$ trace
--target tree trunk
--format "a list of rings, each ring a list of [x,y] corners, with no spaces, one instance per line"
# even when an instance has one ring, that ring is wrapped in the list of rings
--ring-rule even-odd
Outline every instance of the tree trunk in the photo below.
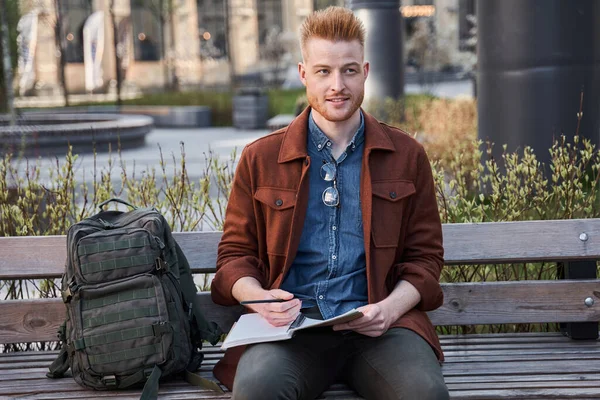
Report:
[[[179,82],[178,82],[176,62],[177,59],[175,37],[175,27],[174,29],[175,21],[175,12],[173,2],[174,0],[168,0],[168,7],[170,26],[170,50],[172,55],[171,60],[170,66],[171,70],[171,90],[177,90]]]
[[[161,56],[163,64],[164,84],[164,88],[167,89],[170,87],[170,81],[169,66],[168,61],[166,55],[166,51],[165,28],[166,19],[164,7],[164,0],[159,0],[159,8],[158,12],[159,18],[159,22],[161,49]]]
[[[69,107],[68,93],[67,89],[66,84],[65,72],[66,60],[65,56],[66,46],[64,46],[64,41],[62,37],[62,8],[60,4],[60,0],[55,0],[56,23],[55,24],[55,42],[60,54],[59,61],[59,79],[63,92],[64,97],[65,107]]]
[[[116,85],[117,105],[119,108],[122,104],[121,93],[122,80],[121,73],[121,55],[118,49],[118,44],[119,39],[118,34],[118,30],[114,8],[114,0],[110,0],[110,9],[111,20],[113,28],[113,43],[115,58]]]
[[[10,118],[10,125],[16,125],[16,117],[14,105],[13,78],[11,57],[10,53],[8,24],[6,0],[0,0],[0,32],[1,42],[0,47],[2,51],[2,57],[3,61],[2,65],[4,82],[4,104],[0,104],[4,108],[9,112]]]

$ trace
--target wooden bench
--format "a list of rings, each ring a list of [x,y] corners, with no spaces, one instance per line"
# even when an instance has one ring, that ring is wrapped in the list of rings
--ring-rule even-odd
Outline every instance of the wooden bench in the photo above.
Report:
[[[600,343],[596,340],[573,340],[560,333],[517,333],[505,334],[442,335],[441,339],[446,357],[442,370],[453,399],[472,399],[561,398],[580,399],[600,397]],[[572,326],[575,332],[582,327],[597,335],[597,323],[600,319],[600,281],[593,278],[544,281],[522,281],[444,284],[445,302],[441,308],[430,313],[431,320],[438,326],[453,325],[562,322],[569,323],[586,322]],[[522,268],[525,262],[560,262],[571,278],[575,278],[582,268],[590,270],[595,277],[596,260],[600,259],[600,219],[469,224],[447,224],[444,228],[447,268],[468,264],[491,264],[514,263],[514,268]],[[31,351],[0,354],[0,398],[50,399],[138,398],[140,390],[118,392],[91,392],[80,387],[72,379],[50,380],[44,376],[56,352]],[[19,279],[57,278],[62,274],[65,257],[65,236],[48,237],[16,237],[0,238],[0,280]],[[52,341],[64,316],[64,306],[60,298],[0,301],[0,343]],[[214,273],[216,249],[221,233],[176,233],[176,236],[197,273]],[[161,384],[160,399],[208,398],[213,399],[228,398],[229,394],[219,395],[193,387],[184,382],[175,381]],[[213,305],[209,293],[200,293],[208,318],[216,321],[227,330],[239,314],[239,308]],[[210,377],[212,367],[222,354],[218,348],[207,346],[201,373]],[[337,383],[321,396],[328,399],[351,399],[357,397],[345,386]]]

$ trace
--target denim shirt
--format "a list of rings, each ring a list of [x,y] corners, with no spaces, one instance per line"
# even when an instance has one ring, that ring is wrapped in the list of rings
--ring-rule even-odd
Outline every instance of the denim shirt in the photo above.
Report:
[[[317,305],[323,317],[327,319],[344,313],[353,308],[368,304],[367,290],[366,267],[360,197],[360,177],[364,144],[364,118],[361,112],[361,124],[349,145],[336,161],[331,152],[331,142],[315,123],[311,110],[307,148],[311,161],[309,169],[309,198],[307,212],[296,257],[280,288],[288,291],[303,300],[302,309]],[[323,203],[322,196],[323,191],[334,184],[321,178],[320,169],[327,162],[336,164],[340,205],[336,207],[327,206]]]

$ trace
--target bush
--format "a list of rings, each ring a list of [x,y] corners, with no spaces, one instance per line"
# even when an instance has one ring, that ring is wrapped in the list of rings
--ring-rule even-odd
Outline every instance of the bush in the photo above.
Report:
[[[9,155],[0,161],[0,236],[65,234],[70,224],[96,212],[96,205],[110,197],[121,197],[136,205],[155,207],[164,214],[175,231],[220,230],[231,185],[235,151],[228,162],[223,163],[211,154],[206,154],[207,166],[199,181],[191,181],[186,170],[185,147],[181,144],[181,155],[167,162],[160,151],[160,168],[138,172],[120,156],[95,173],[93,182],[77,182],[74,168],[77,156],[69,152],[64,161],[57,161],[50,174],[49,184],[41,181],[39,165],[31,165],[25,160],[12,160]],[[572,142],[561,136],[550,149],[551,163],[545,166],[538,161],[532,149],[527,147],[520,153],[504,152],[500,160],[491,159],[492,145],[475,140],[453,143],[453,149],[439,157],[431,157],[441,220],[446,223],[583,218],[600,217],[600,199],[598,193],[600,174],[600,153],[590,141],[575,136]],[[454,266],[443,269],[442,282],[469,282],[530,279],[557,279],[558,269],[554,263],[534,264]],[[4,282],[0,287],[9,298],[27,296],[30,288],[35,288],[37,296],[56,296],[53,282],[39,282]],[[555,330],[555,325],[512,325],[510,326],[444,328],[443,332],[538,330]],[[167,168],[173,168],[173,178],[168,178]],[[17,162],[25,163],[24,168],[16,167]]]

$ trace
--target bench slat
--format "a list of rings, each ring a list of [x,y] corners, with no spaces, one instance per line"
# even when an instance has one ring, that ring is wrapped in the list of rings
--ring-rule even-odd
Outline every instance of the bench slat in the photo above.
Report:
[[[565,220],[525,221],[460,224],[443,224],[443,230],[445,257],[448,264],[492,264],[543,261],[558,261],[592,259],[600,259],[600,219],[572,219]],[[579,238],[582,233],[587,234],[587,240],[583,241]]]
[[[596,290],[600,284],[600,280],[584,280],[578,281],[562,280],[560,281],[527,281],[448,284],[443,285],[445,300],[443,307],[428,313],[434,325],[453,325],[552,322],[600,321],[600,299],[596,298]],[[3,302],[0,317],[0,343],[12,343],[17,338],[24,342],[49,341],[55,340],[57,330],[65,316],[65,308],[61,299],[16,300]],[[226,332],[242,312],[242,307],[224,307],[213,304],[207,291],[199,294],[203,311],[208,319],[217,322]],[[584,300],[588,295],[597,301],[590,307],[585,306]]]
[[[435,325],[453,325],[517,323],[571,322],[600,321],[600,299],[595,294],[600,286],[600,280],[578,281],[563,280],[559,281],[519,281],[475,283],[457,283],[444,285],[444,305],[428,314]],[[588,308],[584,303],[585,297],[590,297],[595,300],[595,304]]]
[[[528,261],[559,261],[591,259],[600,259],[600,219],[581,219],[577,220],[526,221],[467,224],[443,224],[445,258],[447,265],[466,264],[505,263]],[[66,257],[66,236],[47,236],[43,237],[0,237],[0,279],[37,278],[56,278],[62,275]],[[174,236],[183,249],[195,273],[205,273],[214,272],[216,261],[216,250],[222,232],[176,232]],[[587,233],[587,240],[583,241],[579,238],[581,233]]]

